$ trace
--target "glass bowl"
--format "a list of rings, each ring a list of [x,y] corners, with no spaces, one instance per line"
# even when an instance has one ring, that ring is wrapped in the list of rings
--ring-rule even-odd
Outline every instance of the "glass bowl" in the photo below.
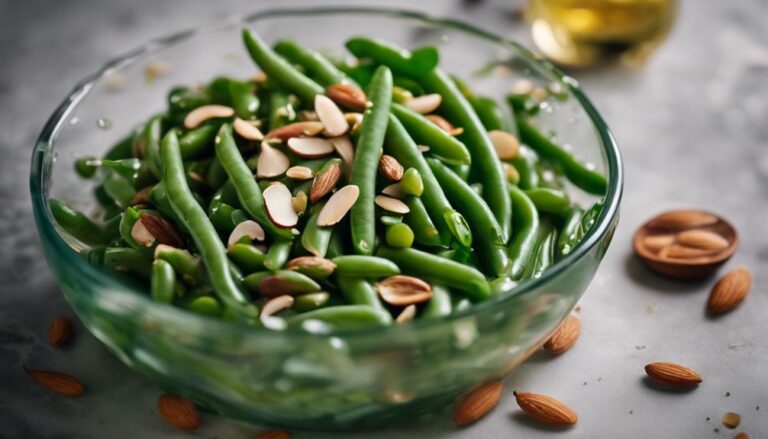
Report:
[[[295,428],[342,429],[378,426],[409,419],[447,405],[460,393],[487,380],[504,375],[538,349],[573,307],[593,277],[617,224],[622,185],[620,153],[603,119],[573,81],[520,46],[465,24],[402,11],[362,9],[273,10],[153,41],[111,62],[79,83],[49,119],[34,149],[31,171],[31,190],[36,222],[48,263],[59,280],[64,294],[86,327],[125,363],[170,392],[186,396],[205,409],[241,420]],[[556,131],[559,140],[610,178],[603,211],[581,243],[540,277],[523,282],[512,291],[455,314],[431,321],[415,321],[406,325],[318,335],[302,332],[278,332],[210,319],[152,301],[147,294],[102,272],[78,254],[87,247],[56,226],[48,205],[49,197],[63,200],[86,212],[95,208],[92,182],[79,179],[73,168],[76,157],[98,155],[154,112],[164,108],[167,89],[176,84],[194,84],[221,74],[249,76],[257,71],[241,45],[240,31],[247,25],[269,42],[288,37],[341,56],[345,39],[355,35],[377,36],[408,48],[431,44],[440,46],[442,68],[470,80],[477,91],[501,99],[515,82],[523,78],[539,84],[558,84],[564,99],[548,98],[537,117],[541,126]],[[586,203],[591,201],[585,194],[576,194]]]

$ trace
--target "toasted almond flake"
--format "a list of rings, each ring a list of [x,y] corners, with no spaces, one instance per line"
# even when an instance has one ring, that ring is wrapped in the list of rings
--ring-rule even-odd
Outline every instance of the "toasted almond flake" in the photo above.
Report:
[[[557,354],[564,352],[572,347],[578,339],[581,325],[579,319],[570,314],[558,328],[549,340],[543,346],[546,351]]]
[[[313,204],[332,191],[336,187],[341,175],[341,168],[337,160],[336,162],[327,167],[317,174],[310,190],[310,200]]]
[[[302,256],[293,259],[287,262],[286,267],[287,269],[300,272],[314,279],[324,279],[330,276],[336,269],[336,264],[330,260],[317,256]]]
[[[430,147],[426,145],[417,145],[417,148],[420,152],[425,153],[423,152],[428,152],[430,151]]]
[[[401,312],[396,318],[395,321],[398,324],[402,324],[407,322],[413,320],[416,314],[416,310],[417,310],[415,305],[411,304],[404,308]]]
[[[349,129],[353,132],[356,132],[358,130],[363,119],[363,113],[344,113],[345,118],[348,124],[351,128]]]
[[[301,110],[299,113],[299,119],[302,121],[319,121],[319,119],[318,115],[315,111],[307,110]]]
[[[702,382],[701,376],[693,370],[687,367],[677,364],[666,362],[654,362],[645,366],[646,373],[650,379],[659,384],[671,387],[690,387],[695,386]]]
[[[162,394],[158,400],[158,412],[165,421],[178,428],[187,431],[195,430],[199,427],[200,423],[198,411],[192,403],[186,399],[180,396],[169,394]]]
[[[270,131],[266,135],[266,139],[274,139],[287,140],[294,137],[307,136],[314,136],[322,132],[324,128],[322,122],[310,121],[305,121],[301,122],[295,122]]]
[[[263,319],[274,315],[284,310],[289,308],[293,305],[294,301],[293,297],[289,295],[281,295],[271,299],[264,304],[261,311],[260,318]]]
[[[299,137],[293,137],[288,140],[288,147],[298,156],[304,158],[316,158],[325,156],[334,152],[334,146],[329,140],[321,138]]]
[[[48,330],[48,338],[51,345],[57,347],[64,345],[71,339],[74,332],[74,327],[72,321],[66,317],[61,316],[54,319],[50,324]]]
[[[313,178],[313,172],[310,168],[303,166],[294,166],[289,168],[286,172],[286,176],[292,179],[301,181],[306,180]]]
[[[226,118],[234,116],[235,112],[233,108],[221,105],[204,105],[189,112],[184,119],[184,127],[187,129],[192,129],[196,128],[204,122],[211,119],[218,118]]]
[[[454,411],[454,420],[457,425],[461,426],[470,424],[475,422],[490,412],[497,404],[501,396],[503,388],[502,382],[498,380],[493,380],[478,387],[461,398],[457,404]]]
[[[515,82],[509,91],[513,94],[526,94],[530,93],[533,89],[533,84],[530,80],[522,79]]]
[[[390,212],[401,214],[405,214],[409,213],[410,209],[405,203],[398,199],[382,195],[377,195],[374,199],[376,205]]]
[[[74,397],[85,394],[85,387],[80,381],[70,375],[55,371],[41,370],[34,370],[24,367],[25,372],[39,385],[53,392],[63,396]]]
[[[406,106],[412,110],[422,114],[426,114],[434,112],[440,105],[442,101],[442,96],[438,94],[434,93],[432,94],[428,94],[413,98],[406,102]]]
[[[253,439],[290,439],[290,435],[287,431],[274,429],[270,429],[268,430],[264,430],[258,433]]]
[[[351,209],[352,205],[356,202],[359,195],[359,188],[355,185],[347,185],[335,192],[325,204],[319,214],[317,222],[319,226],[329,226],[338,223],[347,213]]]
[[[246,237],[250,239],[248,240],[264,241],[265,237],[265,231],[259,224],[252,220],[246,220],[236,225],[230,234],[228,240],[228,246],[231,246],[239,242],[242,238]]]
[[[361,111],[365,109],[367,98],[364,92],[359,88],[346,84],[336,84],[327,87],[326,92],[329,98],[340,105],[347,108]]]
[[[500,130],[491,130],[488,135],[496,151],[498,157],[502,160],[512,160],[517,157],[519,150],[519,140],[513,134]]]
[[[348,136],[336,137],[338,138],[329,139],[336,152],[342,159],[345,165],[345,172],[347,176],[351,175],[351,169],[354,162],[355,153],[354,152],[354,148],[351,141]]]
[[[545,395],[526,392],[514,392],[519,407],[527,414],[535,419],[549,424],[560,425],[571,425],[576,424],[578,420],[578,416],[569,406],[554,398]]]
[[[669,246],[675,242],[675,235],[648,235],[643,240],[643,245],[648,249],[652,251],[658,251],[665,247]]]
[[[290,167],[290,160],[285,154],[265,141],[261,143],[261,152],[257,161],[257,176],[261,178],[272,178],[283,174]]]
[[[297,215],[303,215],[307,208],[308,200],[307,194],[303,191],[299,191],[292,199],[292,207],[294,211],[295,211]],[[296,235],[299,233],[293,233]]]
[[[335,102],[326,96],[322,95],[316,95],[314,103],[316,113],[324,126],[324,134],[329,137],[336,137],[342,135],[347,132],[349,126],[344,115]]]
[[[176,248],[186,248],[186,241],[171,220],[162,216],[144,212],[139,215],[139,221],[158,243],[172,246]]]
[[[421,279],[411,276],[401,275],[390,276],[375,284],[375,288],[380,297],[387,303],[394,306],[407,306],[422,303],[428,300],[432,297],[432,289],[430,285]]]
[[[721,420],[724,426],[730,429],[735,429],[740,425],[741,421],[741,417],[738,413],[732,412],[726,412],[723,416]]]
[[[391,197],[400,199],[404,198],[406,194],[401,190],[399,183],[394,183],[387,186],[380,192],[383,194]]]
[[[247,140],[254,141],[261,141],[264,139],[264,135],[261,132],[256,126],[249,122],[239,118],[235,118],[233,124],[233,128],[236,133],[241,137]]]
[[[267,212],[270,218],[278,227],[287,228],[295,226],[298,221],[298,214],[293,210],[292,201],[292,196],[291,191],[283,184],[278,182],[272,184],[264,190],[263,195]]]
[[[387,154],[383,154],[379,161],[379,170],[382,176],[386,178],[391,181],[397,182],[403,177],[404,169],[402,165],[392,156]]]
[[[670,230],[678,230],[705,226],[714,224],[718,222],[718,218],[714,215],[704,212],[692,210],[680,210],[667,212],[656,217],[649,223],[649,227]]]
[[[134,241],[143,247],[152,247],[156,240],[154,236],[149,232],[142,221],[138,220],[134,224],[131,229],[131,236]]]
[[[434,114],[429,114],[424,117],[431,122],[439,127],[446,132],[450,133],[456,129],[454,125],[441,116]]]
[[[708,311],[713,314],[719,314],[727,312],[737,307],[746,298],[750,291],[752,284],[752,277],[750,271],[743,267],[740,267],[728,273],[719,279],[711,291],[708,301]]]
[[[680,232],[676,237],[677,242],[685,246],[707,250],[723,250],[729,247],[729,242],[722,236],[714,232],[698,229],[693,229]]]

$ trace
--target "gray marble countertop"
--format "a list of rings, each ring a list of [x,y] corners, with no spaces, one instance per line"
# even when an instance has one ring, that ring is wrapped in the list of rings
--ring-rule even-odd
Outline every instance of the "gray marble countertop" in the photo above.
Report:
[[[573,72],[613,129],[624,154],[626,181],[621,223],[606,258],[581,303],[582,337],[572,350],[557,358],[537,354],[506,379],[505,395],[491,416],[466,429],[454,429],[448,415],[433,423],[366,434],[295,433],[296,438],[367,437],[377,438],[458,437],[681,438],[731,437],[736,433],[719,424],[722,414],[731,410],[742,414],[742,429],[755,438],[768,436],[768,305],[766,265],[768,256],[768,14],[766,0],[682,0],[680,18],[670,38],[646,67],[636,71],[614,69]],[[58,1],[0,1],[0,206],[0,394],[0,437],[19,438],[45,437],[112,438],[188,437],[165,424],[156,414],[157,388],[121,364],[79,325],[76,343],[57,351],[47,345],[46,328],[53,316],[71,313],[44,261],[33,222],[27,186],[28,165],[34,140],[46,119],[74,83],[109,58],[169,32],[270,6],[269,1],[155,1],[107,2],[91,0]],[[631,254],[631,234],[645,219],[664,209],[697,206],[726,215],[740,231],[743,246],[728,266],[747,265],[755,275],[753,291],[745,305],[722,318],[706,318],[704,306],[711,281],[689,284],[663,280],[648,273]],[[386,3],[394,7],[414,7],[434,15],[462,19],[529,43],[526,31],[510,20],[516,1],[457,2],[396,0]],[[574,428],[554,432],[522,418],[510,391],[521,388],[557,396],[579,411],[580,421]],[[692,392],[663,392],[647,387],[642,380],[644,364],[661,359],[683,363],[700,371],[706,382]],[[21,369],[23,363],[65,370],[87,379],[90,393],[78,399],[59,398],[33,385]],[[259,428],[211,415],[203,415],[203,425],[194,437],[247,438]],[[292,6],[311,2],[280,2]]]

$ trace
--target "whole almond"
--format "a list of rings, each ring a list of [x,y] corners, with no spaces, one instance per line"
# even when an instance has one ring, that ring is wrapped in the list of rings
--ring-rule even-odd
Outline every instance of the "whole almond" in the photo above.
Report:
[[[654,218],[649,225],[650,227],[671,230],[678,230],[705,226],[714,224],[718,222],[718,218],[714,215],[704,212],[692,210],[680,210],[678,211],[672,211],[664,213]]]
[[[460,399],[455,408],[454,413],[454,420],[457,425],[461,426],[473,423],[481,418],[491,411],[499,401],[503,388],[502,382],[498,380],[494,380],[484,384],[470,392]]]
[[[268,430],[265,430],[258,433],[252,439],[290,439],[290,434],[283,430],[272,429]]]
[[[63,396],[74,397],[85,394],[85,387],[80,381],[70,375],[59,372],[46,370],[35,370],[24,368],[27,374],[39,385],[53,392]]]
[[[359,88],[346,84],[335,84],[327,87],[326,93],[329,98],[338,104],[351,110],[364,111],[366,107],[367,98],[364,92]]]
[[[739,305],[746,297],[749,293],[752,282],[752,278],[750,272],[745,267],[740,267],[724,275],[715,285],[711,291],[707,306],[710,313],[717,314],[724,313],[733,309]]]
[[[197,429],[200,424],[199,415],[197,410],[191,402],[184,398],[176,395],[168,394],[162,394],[158,400],[158,409],[159,413],[164,420],[170,424],[180,429],[190,431]]]
[[[275,129],[268,132],[265,137],[269,139],[274,139],[287,140],[291,138],[305,136],[314,136],[323,131],[324,127],[322,123],[318,121],[305,121],[303,122],[295,122]]]
[[[544,344],[543,348],[548,352],[557,354],[564,352],[572,347],[578,339],[580,332],[580,320],[575,316],[569,315],[558,328],[549,340]]]
[[[661,249],[658,254],[659,258],[678,259],[693,259],[708,256],[714,254],[716,251],[697,248],[695,248],[677,244],[673,244]]]
[[[310,200],[313,204],[333,190],[338,182],[341,175],[341,166],[337,163],[333,163],[315,176],[310,192]]]
[[[57,347],[67,343],[71,338],[74,332],[74,327],[72,321],[66,317],[61,316],[54,319],[49,326],[48,331],[48,338],[51,345]]]
[[[672,235],[650,235],[643,238],[643,245],[648,249],[652,251],[658,251],[665,247],[669,246],[675,242],[675,237]]]
[[[172,221],[162,216],[141,212],[139,218],[143,225],[155,238],[159,243],[182,249],[186,248],[186,242]]]
[[[402,179],[404,172],[404,168],[394,157],[390,155],[385,154],[380,157],[379,163],[379,170],[382,176],[386,178],[391,181],[396,182]]]
[[[678,364],[666,362],[654,362],[645,366],[646,373],[651,380],[657,383],[665,386],[682,388],[695,386],[702,382],[701,376],[693,370],[687,367]]]
[[[750,436],[746,433],[742,432],[733,437],[733,439],[750,439]]]
[[[683,245],[690,247],[707,250],[723,250],[729,247],[729,243],[725,238],[718,234],[710,231],[698,229],[693,229],[680,232],[676,237],[677,242]]]
[[[432,289],[430,285],[424,281],[415,277],[403,275],[390,276],[375,284],[375,289],[383,300],[387,303],[394,306],[406,306],[421,303],[429,300],[432,296]]]
[[[570,407],[556,399],[545,395],[526,392],[514,392],[519,407],[528,415],[538,420],[549,424],[562,425],[571,425],[576,424],[578,420],[578,416]]]

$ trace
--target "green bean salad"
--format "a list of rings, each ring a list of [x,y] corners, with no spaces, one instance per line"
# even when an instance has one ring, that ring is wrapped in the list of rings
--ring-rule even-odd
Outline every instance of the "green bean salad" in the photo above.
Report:
[[[586,210],[572,201],[566,189],[573,186],[602,197],[607,180],[537,129],[536,115],[543,88],[517,89],[501,102],[475,94],[468,84],[440,70],[438,49],[429,46],[410,52],[384,42],[359,36],[345,43],[355,62],[332,60],[291,40],[280,41],[271,47],[249,30],[243,30],[244,45],[261,72],[249,79],[218,77],[202,87],[177,86],[169,92],[166,112],[154,116],[100,157],[82,157],[74,164],[79,175],[97,181],[95,192],[101,216],[93,219],[52,198],[49,206],[59,226],[88,246],[87,259],[112,275],[142,287],[158,302],[173,304],[199,314],[279,330],[289,328],[319,331],[399,324],[414,319],[436,319],[511,290],[519,282],[539,275],[574,248],[599,216],[601,201]]]

